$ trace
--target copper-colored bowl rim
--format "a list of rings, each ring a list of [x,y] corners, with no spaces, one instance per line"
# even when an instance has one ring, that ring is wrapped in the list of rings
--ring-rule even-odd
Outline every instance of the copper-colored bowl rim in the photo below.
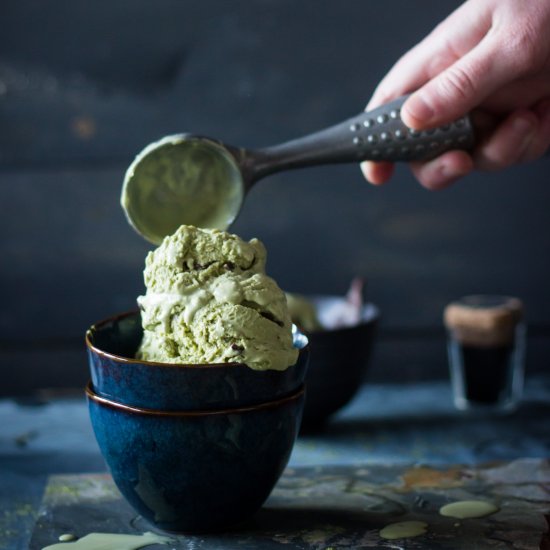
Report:
[[[297,400],[302,397],[305,392],[305,384],[301,384],[298,390],[292,394],[278,399],[244,407],[230,408],[215,410],[200,410],[166,411],[137,407],[125,404],[100,396],[93,391],[92,383],[90,380],[85,388],[85,392],[88,399],[101,405],[133,414],[137,414],[147,416],[190,417],[214,416],[218,415],[239,414],[273,408],[283,404]]]
[[[91,341],[92,332],[103,325],[116,322],[128,317],[139,314],[139,310],[136,309],[117,314],[95,323],[86,331],[85,340],[87,348],[102,357],[114,360],[121,363],[150,365],[153,366],[173,369],[178,367],[188,369],[194,368],[201,369],[243,367],[250,369],[245,363],[232,362],[224,363],[174,363],[150,361],[126,357],[104,351],[94,345]],[[297,348],[300,353],[309,348],[309,341],[306,334],[301,334],[306,338],[307,342],[303,347]],[[267,370],[259,370],[255,372],[285,372],[287,369],[280,370],[271,369]],[[294,365],[287,367],[291,369]]]

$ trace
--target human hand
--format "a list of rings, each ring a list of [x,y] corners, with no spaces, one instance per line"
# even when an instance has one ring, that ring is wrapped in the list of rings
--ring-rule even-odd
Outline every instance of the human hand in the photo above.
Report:
[[[403,106],[401,116],[407,126],[420,130],[445,124],[475,109],[473,118],[484,131],[474,150],[469,154],[463,151],[450,151],[430,161],[410,163],[412,172],[422,185],[433,190],[442,189],[473,170],[499,170],[516,163],[531,161],[543,155],[550,145],[550,0],[468,0],[441,23],[424,39],[400,59],[379,84],[366,109],[372,109],[397,97],[416,90]],[[360,165],[367,180],[376,185],[384,183],[391,178],[394,168],[392,163],[367,161]]]

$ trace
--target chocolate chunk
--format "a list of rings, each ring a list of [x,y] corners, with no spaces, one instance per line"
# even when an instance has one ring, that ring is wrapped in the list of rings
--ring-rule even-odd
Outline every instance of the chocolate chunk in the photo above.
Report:
[[[212,261],[205,264],[201,264],[197,262],[194,263],[194,269],[198,271],[200,271],[206,269],[215,262]]]
[[[244,346],[239,345],[235,343],[234,342],[231,346],[231,348],[232,350],[241,352],[245,350]]]

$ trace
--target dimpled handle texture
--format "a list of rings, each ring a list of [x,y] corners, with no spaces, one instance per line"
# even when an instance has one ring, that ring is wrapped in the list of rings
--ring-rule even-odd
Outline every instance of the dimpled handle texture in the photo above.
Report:
[[[427,160],[435,157],[446,151],[455,149],[470,150],[474,144],[474,134],[469,115],[437,128],[421,131],[410,129],[401,121],[400,110],[408,96],[403,96],[374,110],[363,113],[330,127],[281,144],[254,151],[247,150],[245,154],[233,153],[239,160],[244,180],[250,185],[260,178],[279,171],[323,164],[359,162],[365,160],[398,162],[397,161]]]
[[[435,157],[446,151],[458,149],[465,150],[471,149],[474,144],[474,133],[469,116],[458,119],[446,125],[424,131],[418,131],[407,127],[401,119],[400,114],[401,107],[409,96],[404,96],[371,111],[363,113],[347,121],[350,142],[356,148],[358,160],[389,161],[393,162],[400,161],[427,160]]]

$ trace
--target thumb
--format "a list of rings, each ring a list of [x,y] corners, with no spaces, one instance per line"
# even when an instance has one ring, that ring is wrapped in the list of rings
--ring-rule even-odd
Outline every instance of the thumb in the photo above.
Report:
[[[405,124],[415,129],[422,129],[448,123],[464,115],[482,102],[487,97],[506,83],[516,79],[523,70],[521,64],[502,51],[502,46],[496,38],[486,36],[478,45],[428,82],[410,96],[402,108],[401,115]]]

